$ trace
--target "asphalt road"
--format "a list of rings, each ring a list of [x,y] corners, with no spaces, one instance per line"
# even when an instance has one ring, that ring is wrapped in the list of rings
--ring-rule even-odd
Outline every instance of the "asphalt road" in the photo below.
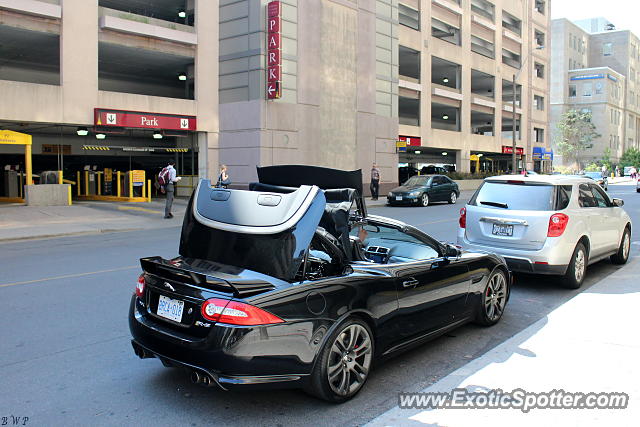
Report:
[[[156,359],[139,360],[131,350],[127,319],[128,304],[139,272],[137,258],[150,255],[173,256],[177,251],[179,226],[166,229],[29,241],[0,245],[0,417],[29,417],[28,425],[310,425],[361,425],[397,404],[397,393],[422,389],[540,319],[579,291],[567,291],[548,278],[519,277],[502,321],[492,329],[468,325],[376,367],[363,391],[352,401],[336,406],[319,401],[299,391],[225,392],[193,385],[181,370],[164,368]],[[416,226],[441,240],[455,241],[458,212],[466,200],[464,196],[456,205],[439,204],[425,208],[375,207],[369,212],[401,219]],[[610,195],[625,199],[627,209],[635,223],[639,224],[640,195],[630,186],[610,186]],[[618,268],[606,261],[590,267],[583,291]],[[633,244],[632,256],[638,255],[638,244]],[[567,324],[568,329],[580,326]]]

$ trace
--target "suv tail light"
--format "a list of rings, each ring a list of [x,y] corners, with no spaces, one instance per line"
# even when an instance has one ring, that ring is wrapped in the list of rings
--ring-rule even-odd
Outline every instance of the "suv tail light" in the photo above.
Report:
[[[466,207],[465,209],[464,207],[460,209],[459,226],[462,228],[466,228]]]
[[[202,305],[201,312],[205,319],[216,322],[234,325],[251,326],[272,324],[285,322],[284,320],[266,311],[254,306],[245,303],[215,298],[206,300]]]
[[[569,218],[567,215],[560,213],[556,213],[550,217],[548,228],[548,232],[547,237],[558,237],[562,235],[565,230],[569,220]]]
[[[136,295],[140,298],[143,298],[145,290],[145,283],[144,274],[141,274],[138,279],[137,282],[135,291]]]

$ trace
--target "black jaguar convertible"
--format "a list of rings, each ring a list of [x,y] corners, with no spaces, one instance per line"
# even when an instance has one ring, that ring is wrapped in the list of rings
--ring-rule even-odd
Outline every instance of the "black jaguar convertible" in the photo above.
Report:
[[[469,321],[491,326],[500,320],[509,296],[511,276],[502,258],[490,254],[462,252],[451,245],[440,243],[411,226],[392,219],[367,215],[363,197],[361,172],[302,166],[275,166],[258,168],[259,182],[251,184],[249,190],[213,188],[208,180],[201,180],[190,200],[183,224],[178,258],[149,257],[141,259],[142,271],[131,301],[129,321],[134,352],[141,358],[158,358],[164,365],[188,369],[193,382],[224,389],[258,387],[300,387],[321,398],[337,403],[352,398],[366,382],[374,361],[423,343]]]

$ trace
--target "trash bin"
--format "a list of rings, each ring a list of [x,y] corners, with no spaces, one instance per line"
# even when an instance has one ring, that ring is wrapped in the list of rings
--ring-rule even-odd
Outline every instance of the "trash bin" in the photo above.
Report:
[[[7,197],[20,197],[18,172],[13,170],[4,170],[2,175],[3,181],[2,188],[3,192],[2,196]]]

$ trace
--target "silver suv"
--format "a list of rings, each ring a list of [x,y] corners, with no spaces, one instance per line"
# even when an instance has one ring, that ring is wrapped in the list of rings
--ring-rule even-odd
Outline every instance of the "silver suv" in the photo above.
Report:
[[[492,252],[503,255],[511,271],[564,276],[563,284],[570,288],[579,288],[584,280],[587,266],[608,257],[616,264],[625,264],[629,256],[631,227],[630,216],[622,209],[623,201],[619,199],[612,199],[591,179],[572,176],[521,176],[513,175],[487,178],[460,213],[458,236],[458,244],[467,250]]]

